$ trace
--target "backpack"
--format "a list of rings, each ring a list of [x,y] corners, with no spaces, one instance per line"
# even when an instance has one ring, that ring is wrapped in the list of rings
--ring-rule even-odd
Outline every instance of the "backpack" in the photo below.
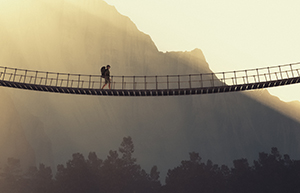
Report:
[[[102,67],[101,68],[101,74],[103,78],[105,76],[105,72],[106,72],[105,66],[104,66]]]

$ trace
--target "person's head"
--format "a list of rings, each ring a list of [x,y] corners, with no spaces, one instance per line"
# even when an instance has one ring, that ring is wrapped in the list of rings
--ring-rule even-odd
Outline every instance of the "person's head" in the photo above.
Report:
[[[110,69],[110,65],[107,65],[107,69]]]

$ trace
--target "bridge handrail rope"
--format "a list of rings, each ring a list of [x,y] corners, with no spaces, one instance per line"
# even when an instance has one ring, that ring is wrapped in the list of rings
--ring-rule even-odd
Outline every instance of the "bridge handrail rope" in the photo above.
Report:
[[[291,78],[300,77],[300,62],[297,63],[294,63],[269,67],[224,72],[196,74],[178,75],[168,75],[146,76],[111,76],[112,89],[121,90],[159,90],[205,88],[250,84],[282,80]],[[42,71],[38,71],[0,66],[0,81],[4,81],[14,83],[21,83],[31,85],[39,85],[53,87],[75,88],[88,89],[101,89],[102,85],[104,82],[100,75],[73,74],[67,73],[63,73]]]

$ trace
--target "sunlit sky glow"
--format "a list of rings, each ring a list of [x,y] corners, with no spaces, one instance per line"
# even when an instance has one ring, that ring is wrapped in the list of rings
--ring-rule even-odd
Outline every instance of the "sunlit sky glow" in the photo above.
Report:
[[[240,0],[144,0],[105,0],[109,4],[115,6],[118,11],[132,20],[142,32],[149,34],[160,51],[189,51],[199,47],[202,50],[212,70],[216,72],[236,70],[249,69],[260,67],[275,66],[281,64],[300,62],[300,33],[299,16],[300,1],[294,0],[252,0],[250,1]],[[300,100],[300,84],[269,89],[270,92],[285,101]]]

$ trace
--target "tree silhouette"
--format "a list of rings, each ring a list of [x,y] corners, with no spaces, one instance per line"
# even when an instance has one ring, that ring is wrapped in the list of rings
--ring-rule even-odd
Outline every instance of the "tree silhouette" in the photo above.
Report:
[[[105,160],[102,160],[98,158],[95,152],[89,153],[87,161],[81,153],[73,154],[72,159],[66,163],[66,167],[63,165],[58,165],[57,170],[55,188],[57,193],[68,193],[70,192],[75,193],[79,192],[100,193],[105,192],[116,193],[143,192],[147,193],[158,192],[161,186],[159,179],[159,172],[157,171],[157,167],[154,166],[151,171],[151,175],[147,174],[136,162],[136,158],[133,158],[132,154],[134,153],[134,146],[131,137],[124,137],[119,149],[119,152],[111,150]],[[121,158],[119,155],[120,152]]]
[[[124,166],[125,166],[129,165],[127,166],[134,165],[136,161],[136,159],[134,158],[132,158],[132,153],[134,153],[134,145],[132,141],[131,137],[124,137],[119,149],[119,151],[122,155],[122,161],[124,162]]]
[[[103,192],[102,187],[104,183],[103,178],[103,176],[101,172],[101,168],[103,165],[103,161],[97,157],[96,153],[94,152],[90,152],[86,161],[90,177],[90,185],[91,183],[94,187],[94,192],[99,192],[99,193]]]
[[[252,168],[253,167],[250,167],[248,162],[247,159],[241,159],[237,160],[234,160],[233,162],[234,168],[232,168],[231,173],[231,178],[230,182],[231,186],[232,187],[231,192],[243,192],[248,193],[255,192],[254,187],[255,181],[254,172]]]
[[[224,165],[220,167],[209,160],[204,163],[198,153],[192,152],[189,155],[189,160],[185,160],[181,161],[180,165],[168,171],[164,187],[159,180],[160,173],[156,165],[152,167],[149,174],[137,164],[137,159],[133,157],[134,151],[134,146],[131,137],[124,137],[118,151],[109,151],[106,159],[102,160],[98,158],[95,152],[90,152],[86,160],[81,153],[76,153],[72,155],[72,159],[66,162],[66,165],[58,165],[55,179],[53,179],[51,168],[41,164],[37,167],[30,167],[24,174],[21,169],[20,159],[9,158],[6,165],[1,169],[0,176],[0,192],[7,193],[77,193],[81,192],[96,193],[130,193],[134,192],[151,193],[183,193],[187,192],[216,193],[220,192],[225,193],[238,193],[242,192],[249,193],[275,193],[279,192],[296,193],[300,192],[300,161],[291,159],[289,155],[281,155],[276,147],[272,148],[270,154],[262,152],[258,154],[258,159],[254,161],[252,167],[245,158],[234,160],[233,165],[231,169]]]
[[[257,189],[261,192],[299,192],[300,188],[299,187],[299,166],[297,162],[291,160],[289,156],[285,155],[282,157],[277,148],[273,147],[271,150],[271,154],[263,153],[265,152],[259,153],[259,157],[258,161],[254,161],[255,174],[258,181],[257,185]]]
[[[59,193],[79,193],[84,192],[95,193],[99,192],[98,187],[93,179],[94,176],[92,175],[90,171],[87,163],[83,155],[79,153],[77,153],[72,156],[72,160],[68,161],[65,168],[63,165],[58,165],[57,169],[56,180],[56,191]]]
[[[24,175],[24,182],[26,185],[26,191],[32,193],[39,193],[41,192],[46,193],[50,193],[54,192],[54,184],[52,176],[52,171],[50,167],[46,167],[44,164],[40,164],[39,167],[40,168],[34,167],[30,167],[28,170]]]
[[[181,193],[186,192],[192,193],[201,192],[224,192],[226,184],[223,175],[224,171],[221,169],[228,169],[225,167],[221,168],[214,164],[209,159],[206,164],[201,162],[201,158],[198,153],[192,152],[190,155],[190,160],[186,161],[182,161],[180,166],[168,171],[166,179],[165,192]]]
[[[124,193],[131,192],[157,192],[157,189],[160,188],[160,182],[158,181],[159,175],[157,168],[152,170],[152,172],[154,179],[148,174],[143,170],[141,168],[136,162],[136,158],[133,158],[132,155],[134,152],[134,146],[131,137],[124,137],[119,149],[119,151],[122,155],[121,159],[116,151],[110,151],[109,154],[103,164],[103,169],[102,169],[105,183],[104,188],[107,192],[120,192]]]
[[[159,184],[160,172],[158,170],[157,166],[153,166],[151,169],[150,174],[150,179],[155,185],[155,183]]]
[[[110,192],[114,193],[121,192],[122,188],[122,175],[123,175],[121,170],[122,166],[119,156],[117,152],[118,151],[111,151],[113,150],[109,151],[109,156],[108,154],[107,159],[104,160],[102,169],[101,169],[103,176],[105,184],[104,182],[102,189],[103,188],[105,192]]]
[[[2,183],[1,192],[12,193],[18,193],[22,192],[25,187],[24,188],[23,180],[22,171],[19,159],[12,158],[8,158],[7,163],[7,164],[4,168],[1,174],[2,179]]]

